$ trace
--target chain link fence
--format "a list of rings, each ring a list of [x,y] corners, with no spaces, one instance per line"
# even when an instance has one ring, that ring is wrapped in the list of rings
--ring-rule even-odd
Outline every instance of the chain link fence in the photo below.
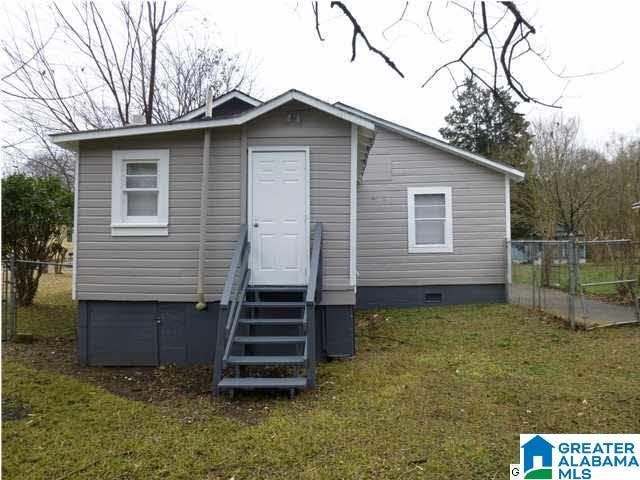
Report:
[[[44,337],[73,335],[75,330],[76,303],[72,299],[72,263],[41,262],[7,258],[2,260],[2,340],[12,340],[18,337],[44,336]]]
[[[572,327],[594,328],[600,326],[640,323],[639,291],[640,271],[640,243],[627,240],[588,241],[572,239],[565,240],[541,241],[528,240],[507,242],[508,263],[507,268],[509,302],[548,312],[568,320]]]

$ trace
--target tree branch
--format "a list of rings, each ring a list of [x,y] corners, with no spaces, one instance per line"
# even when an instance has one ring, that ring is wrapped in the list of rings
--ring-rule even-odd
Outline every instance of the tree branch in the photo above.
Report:
[[[353,28],[353,34],[351,43],[352,47],[351,63],[356,59],[356,44],[358,35],[362,37],[369,50],[380,56],[390,68],[394,70],[400,77],[404,78],[404,74],[399,69],[389,56],[371,44],[361,27],[348,8],[340,1],[333,0],[330,5],[332,9],[335,5],[337,7],[347,16],[351,23]]]
[[[324,42],[324,38],[322,36],[319,25],[319,10],[318,3],[319,2],[315,1],[312,4],[312,8],[314,13],[315,19],[315,26],[317,34],[319,40]]]

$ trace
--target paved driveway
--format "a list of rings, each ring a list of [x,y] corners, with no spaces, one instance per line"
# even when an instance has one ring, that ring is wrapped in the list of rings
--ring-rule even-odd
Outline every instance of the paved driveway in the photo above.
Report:
[[[615,304],[587,297],[579,297],[576,302],[576,321],[587,328],[633,322],[637,321],[635,306]],[[558,289],[546,288],[541,288],[538,293],[543,310],[567,319],[569,315],[569,295],[565,292]],[[511,303],[532,307],[532,286],[523,284],[512,284],[511,289]]]

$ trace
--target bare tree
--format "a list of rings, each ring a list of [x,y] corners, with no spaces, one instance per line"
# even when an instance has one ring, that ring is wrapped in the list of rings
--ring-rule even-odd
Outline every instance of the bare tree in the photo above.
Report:
[[[534,142],[532,148],[532,176],[537,230],[544,237],[551,238],[555,232],[557,225],[561,225],[567,233],[577,234],[583,233],[586,219],[589,213],[598,207],[600,200],[608,188],[607,180],[601,172],[606,172],[606,160],[600,152],[580,146],[577,141],[579,122],[574,118],[566,119],[558,117],[550,120],[533,123]]]
[[[60,176],[68,184],[73,185],[73,176],[70,171],[71,157],[47,141],[49,133],[57,131],[73,131],[123,126],[131,123],[135,116],[142,115],[146,124],[166,121],[199,105],[210,85],[218,95],[238,86],[251,87],[253,74],[237,55],[227,53],[224,49],[209,47],[206,35],[198,35],[191,44],[169,45],[165,40],[168,29],[183,9],[183,2],[170,4],[165,1],[128,2],[121,0],[119,4],[107,7],[92,1],[77,1],[73,3],[52,3],[48,12],[55,21],[42,21],[40,10],[24,8],[19,17],[12,20],[22,35],[15,35],[1,43],[0,49],[7,61],[7,69],[0,77],[0,91],[6,99],[3,103],[20,138],[2,141],[2,150],[22,171]]]
[[[53,3],[51,7],[57,26],[43,37],[41,23],[36,15],[25,8],[23,22],[25,37],[3,44],[2,49],[10,64],[11,71],[3,77],[1,90],[10,100],[9,110],[27,125],[41,128],[70,131],[92,128],[112,127],[129,124],[133,113],[143,113],[147,123],[152,123],[159,45],[165,31],[181,10],[182,2],[168,11],[166,2],[159,3],[149,1],[132,6],[124,0],[119,4],[116,24],[106,17],[107,12],[92,1],[81,1],[70,5]],[[71,53],[64,58],[57,58],[51,51],[50,44],[55,36]]]
[[[254,81],[253,72],[248,60],[242,60],[239,54],[230,54],[225,49],[202,45],[193,42],[186,45],[165,45],[163,52],[160,73],[161,80],[156,85],[154,120],[158,122],[165,122],[182,115],[204,104],[209,89],[213,90],[214,98],[234,89],[241,89],[249,94],[252,90]]]
[[[543,100],[535,94],[530,93],[530,86],[519,76],[518,66],[532,58],[541,62],[544,71],[552,74],[565,82],[564,91],[570,79],[610,71],[618,66],[599,72],[591,72],[574,75],[554,72],[547,62],[550,55],[543,49],[536,46],[533,40],[537,32],[536,26],[522,12],[517,4],[511,1],[488,2],[482,1],[465,2],[461,1],[447,1],[440,7],[457,9],[469,17],[468,31],[457,31],[456,35],[462,37],[466,32],[471,32],[471,39],[452,59],[437,66],[420,85],[424,87],[442,73],[447,73],[455,83],[454,92],[464,83],[456,78],[456,69],[463,72],[458,78],[471,77],[490,90],[498,100],[500,88],[504,86],[522,102],[538,104],[557,108],[562,92],[552,101]],[[367,48],[384,61],[386,65],[401,77],[405,77],[403,70],[391,57],[369,39],[365,27],[353,10],[343,1],[334,0],[321,2],[328,5],[325,11],[338,11],[343,14],[352,29],[351,46],[351,61],[356,60],[358,39],[361,38]],[[444,39],[436,32],[435,8],[432,1],[413,0],[412,6],[420,5],[411,17],[409,0],[399,6],[399,16],[381,33],[385,39],[388,30],[403,23],[409,23],[434,36],[439,42],[444,43]],[[326,36],[322,34],[321,10],[319,2],[312,3],[315,30],[320,41],[324,41]],[[417,11],[422,12],[416,17]]]
[[[600,173],[602,181],[606,181],[608,185],[607,194],[602,196],[598,203],[598,207],[591,212],[586,222],[585,229],[591,238],[625,238],[640,239],[640,215],[630,207],[640,196],[640,139],[621,136],[616,136],[608,143],[607,148],[609,160]]]

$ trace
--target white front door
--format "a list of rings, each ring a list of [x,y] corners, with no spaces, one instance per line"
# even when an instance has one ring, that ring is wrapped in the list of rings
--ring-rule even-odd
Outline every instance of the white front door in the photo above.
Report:
[[[250,162],[248,222],[251,242],[251,283],[255,285],[301,285],[306,283],[308,258],[307,195],[307,164],[307,150],[284,150],[250,149],[249,162]]]

